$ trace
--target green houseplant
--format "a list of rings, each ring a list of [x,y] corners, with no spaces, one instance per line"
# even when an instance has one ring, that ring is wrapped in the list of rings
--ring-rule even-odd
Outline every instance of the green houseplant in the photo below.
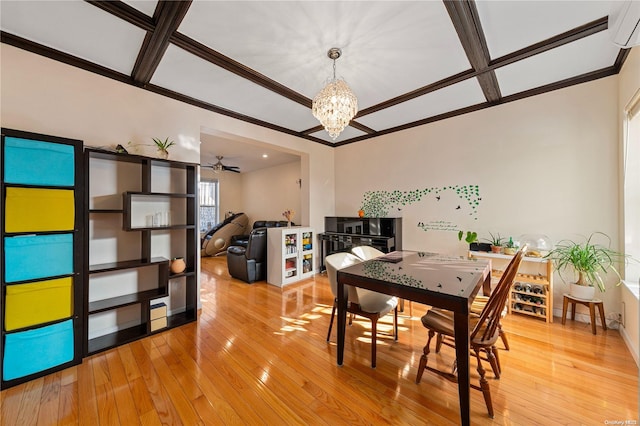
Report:
[[[562,271],[570,269],[577,273],[578,279],[571,288],[571,294],[577,297],[589,300],[593,298],[596,284],[601,292],[606,291],[605,283],[601,275],[612,271],[617,277],[618,281],[617,286],[621,281],[621,277],[614,264],[627,260],[628,256],[609,248],[611,240],[609,236],[601,232],[594,232],[582,243],[569,240],[561,240],[545,257],[552,260],[562,279],[566,282],[562,276]],[[601,236],[606,238],[608,242],[607,247],[593,242],[595,236]],[[591,297],[582,294],[583,288],[590,288],[586,293],[591,293]],[[580,295],[575,293],[580,291]],[[582,289],[575,287],[583,287]]]
[[[513,255],[517,252],[518,248],[518,246],[513,240],[511,236],[508,241],[504,244],[504,248],[503,250],[505,255]]]
[[[498,233],[494,235],[490,232],[489,231],[490,238],[484,240],[487,242],[491,245],[491,251],[494,253],[499,253],[501,252],[504,239]]]
[[[168,152],[168,148],[174,145],[176,143],[174,141],[170,141],[168,137],[164,140],[164,141],[158,138],[153,138],[154,143],[157,148],[158,152],[162,158],[167,159],[169,154]]]
[[[468,244],[471,244],[477,241],[477,233],[472,231],[466,231],[466,237],[464,231],[460,230],[458,233],[458,240],[461,241],[463,237]]]
[[[142,146],[154,146],[157,150],[158,154],[160,158],[167,159],[169,155],[168,149],[176,143],[167,137],[165,140],[158,138],[152,138],[154,144],[135,144],[131,141],[128,142],[127,146],[137,150],[137,147]],[[117,148],[116,146],[116,151],[122,153],[127,153],[126,149],[119,144]]]

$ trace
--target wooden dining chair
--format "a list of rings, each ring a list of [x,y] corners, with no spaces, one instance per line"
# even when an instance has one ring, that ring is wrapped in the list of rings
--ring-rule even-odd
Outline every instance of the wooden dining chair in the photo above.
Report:
[[[489,300],[489,296],[481,295],[477,295],[473,301],[470,309],[472,314],[480,315]],[[498,327],[499,331],[499,336],[506,350],[510,350],[510,348],[507,337],[506,333],[502,327],[501,322]],[[441,345],[446,341],[449,336],[445,336],[441,334],[437,334],[436,339],[436,353],[440,352]],[[508,300],[502,312],[501,317],[504,318],[508,311],[507,306]],[[499,358],[497,358],[498,362],[498,367],[500,370]],[[494,373],[499,375],[499,371]]]
[[[351,286],[346,286],[348,295],[347,308],[348,313],[368,318],[372,322],[371,331],[371,367],[376,368],[376,354],[377,324],[378,320],[392,311],[394,312],[393,320],[394,340],[397,341],[398,337],[398,332],[397,309],[398,301],[396,297]],[[350,253],[341,252],[330,255],[325,258],[326,269],[334,299],[330,322],[327,337],[327,342],[329,342],[337,306],[337,270],[362,262],[360,258]]]
[[[499,337],[499,329],[502,312],[509,294],[509,290],[515,278],[526,249],[524,246],[517,253],[507,267],[498,284],[479,315],[472,315],[470,321],[471,330],[470,337],[470,347],[477,361],[477,370],[480,377],[479,386],[471,384],[472,388],[482,391],[490,418],[494,418],[494,412],[492,404],[489,384],[485,377],[485,370],[482,364],[482,360],[488,360],[497,378],[500,377],[499,361],[495,345]],[[453,315],[448,311],[440,309],[430,309],[421,319],[423,326],[428,329],[428,339],[422,354],[416,377],[416,384],[420,382],[425,369],[432,371],[452,381],[457,382],[456,368],[452,373],[446,373],[431,367],[427,366],[431,340],[437,334],[450,337],[454,337],[454,328]],[[445,345],[454,346],[446,340]]]

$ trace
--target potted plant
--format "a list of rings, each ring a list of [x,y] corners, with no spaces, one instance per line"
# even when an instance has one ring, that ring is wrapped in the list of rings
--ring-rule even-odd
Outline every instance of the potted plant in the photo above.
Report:
[[[464,231],[460,230],[458,233],[458,240],[462,242],[463,238],[465,242],[469,244],[469,251],[489,251],[490,249],[488,244],[478,242],[477,236],[478,236],[477,232],[471,231]]]
[[[169,152],[168,153],[168,148],[174,145],[176,143],[174,141],[170,141],[168,137],[164,140],[164,141],[158,138],[152,138],[155,145],[161,158],[166,159],[168,158]]]
[[[135,144],[131,141],[128,142],[127,146],[137,150],[137,147],[142,146],[155,146],[157,150],[159,157],[163,159],[168,159],[169,154],[168,149],[176,143],[167,137],[164,141],[158,138],[152,138],[154,145],[146,144]],[[116,152],[121,153],[128,153],[126,149],[119,144],[116,148]]]
[[[628,256],[609,248],[611,240],[609,236],[601,232],[593,232],[583,243],[567,240],[560,241],[555,246],[545,257],[552,260],[562,279],[566,282],[562,276],[561,272],[569,268],[578,273],[578,280],[574,283],[570,283],[570,294],[577,298],[585,300],[592,300],[595,290],[595,284],[603,293],[606,289],[605,284],[600,274],[613,271],[618,279],[617,286],[621,281],[621,277],[614,264],[626,260]],[[607,247],[591,242],[597,234],[604,237],[608,240]]]
[[[504,245],[503,251],[505,255],[515,255],[518,249],[518,246],[513,240],[511,236],[509,239]]]
[[[491,252],[495,253],[499,253],[502,251],[502,247],[504,239],[498,234],[495,235],[490,232],[489,235],[490,233],[491,238],[484,240],[487,241],[491,246]]]
[[[458,241],[462,241],[463,236],[465,237],[465,241],[469,244],[471,244],[477,241],[477,233],[475,232],[470,231],[466,231],[466,237],[464,231],[460,230],[458,233]]]

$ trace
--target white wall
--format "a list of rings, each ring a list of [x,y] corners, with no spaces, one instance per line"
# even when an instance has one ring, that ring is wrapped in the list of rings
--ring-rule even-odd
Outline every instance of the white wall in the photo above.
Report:
[[[599,230],[612,236],[614,246],[619,246],[618,229],[619,206],[618,189],[617,76],[603,79],[392,134],[369,141],[350,144],[336,149],[336,215],[354,215],[360,207],[366,191],[406,191],[432,189],[420,202],[391,206],[389,216],[403,216],[403,244],[405,249],[419,249],[464,254],[467,246],[457,241],[457,230],[476,230],[483,239],[490,232],[516,237],[522,234],[539,233],[548,235],[554,242]],[[435,189],[455,186],[478,185],[481,199],[475,214],[466,200],[448,191],[435,193]],[[614,289],[602,295],[609,318],[616,318],[620,311],[619,292]],[[562,294],[569,288],[556,276],[554,306],[562,307]],[[449,230],[423,230],[421,223]]]

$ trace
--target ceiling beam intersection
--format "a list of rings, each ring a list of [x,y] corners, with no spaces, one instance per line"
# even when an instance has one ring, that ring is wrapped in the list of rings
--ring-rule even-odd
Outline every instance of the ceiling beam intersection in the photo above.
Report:
[[[177,29],[184,18],[191,4],[191,0],[183,1],[162,1],[158,3],[154,15],[155,27],[153,31],[147,33],[133,68],[132,75],[133,80],[138,84],[143,86],[149,83],[168,47],[170,42],[171,37]]]
[[[444,4],[450,17],[464,50],[471,65],[475,71],[479,73],[477,77],[486,99],[491,103],[498,102],[501,97],[500,90],[497,79],[493,70],[488,69],[490,57],[485,37],[480,22],[476,6],[473,0],[444,0]]]

